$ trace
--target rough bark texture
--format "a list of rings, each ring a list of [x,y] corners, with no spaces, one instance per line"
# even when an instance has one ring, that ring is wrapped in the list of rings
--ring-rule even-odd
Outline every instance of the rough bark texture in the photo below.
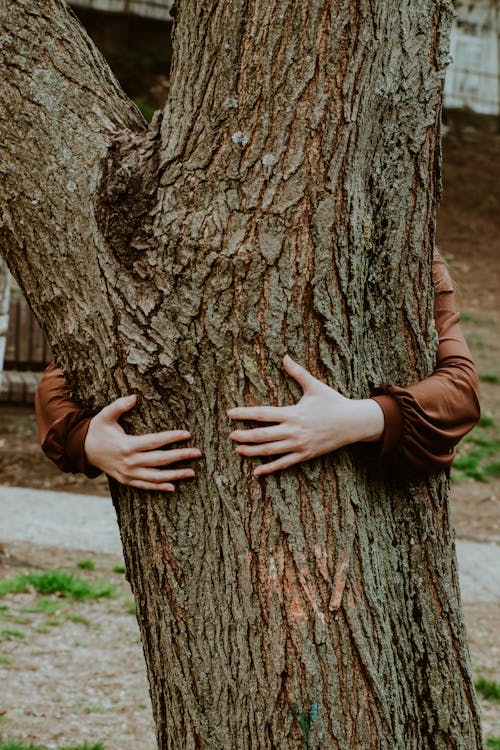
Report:
[[[439,136],[440,93],[446,62],[450,7],[447,1],[233,0],[178,0],[171,99],[147,130],[80,28],[59,0],[19,0],[1,16],[1,55],[8,74],[2,85],[0,120],[2,215],[0,247],[47,331],[52,347],[81,400],[98,408],[117,395],[138,391],[141,400],[130,430],[188,426],[205,455],[196,480],[179,487],[173,498],[112,486],[129,574],[135,592],[161,750],[325,748],[367,750],[476,749],[482,745],[460,604],[453,535],[449,523],[446,478],[416,479],[370,462],[362,450],[347,450],[267,479],[253,479],[250,463],[232,454],[226,409],[236,404],[288,403],[300,394],[281,372],[280,358],[288,350],[313,372],[348,396],[361,397],[383,382],[406,384],[432,371],[435,345],[432,317],[431,260],[440,169]]]

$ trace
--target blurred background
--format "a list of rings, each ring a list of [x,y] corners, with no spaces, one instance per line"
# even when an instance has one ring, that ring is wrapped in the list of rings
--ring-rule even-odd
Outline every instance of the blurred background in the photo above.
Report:
[[[449,264],[456,285],[463,326],[480,373],[483,415],[478,426],[461,444],[452,473],[452,517],[459,540],[477,546],[479,559],[500,560],[486,555],[486,550],[500,549],[500,300],[498,292],[500,284],[500,0],[459,1],[451,39],[452,63],[448,70],[444,88],[443,197],[438,223],[438,245]],[[107,481],[60,473],[42,453],[38,443],[33,411],[34,394],[41,371],[51,360],[50,350],[24,298],[0,266],[0,487],[23,487],[108,497]],[[70,5],[108,61],[120,82],[148,121],[166,99],[169,89],[171,6],[170,0],[77,0]],[[477,686],[481,696],[488,748],[500,748],[500,590],[490,596],[464,599]],[[142,721],[138,704],[128,718],[122,717],[127,727],[120,735],[115,722],[116,702],[104,712],[103,722],[122,738],[108,746],[120,750],[134,747],[148,748],[138,736],[154,743],[145,682],[138,687],[146,717]],[[46,552],[16,547],[17,555],[35,565],[45,566]],[[0,564],[10,565],[8,537],[0,531]],[[85,722],[85,709],[73,708],[72,723]],[[66,552],[53,548],[50,556],[66,566]],[[129,659],[137,659],[137,670],[143,670],[139,645]],[[65,723],[71,722],[57,698],[53,698]],[[23,734],[22,719],[7,725]],[[120,635],[106,649],[119,648]],[[34,740],[43,722],[29,736]],[[115,662],[123,659],[123,654],[115,653]],[[116,686],[123,686],[119,674]]]

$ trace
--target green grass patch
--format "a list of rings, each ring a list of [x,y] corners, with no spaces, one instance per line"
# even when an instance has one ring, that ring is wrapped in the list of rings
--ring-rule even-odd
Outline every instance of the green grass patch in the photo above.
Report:
[[[102,582],[86,580],[72,574],[55,570],[49,570],[42,573],[36,573],[32,572],[20,575],[15,578],[0,580],[0,596],[4,596],[9,593],[21,593],[26,592],[33,588],[39,593],[45,595],[56,594],[78,600],[89,599],[96,599],[117,595],[117,588],[113,585]]]
[[[48,599],[38,599],[32,606],[24,608],[22,611],[27,613],[51,615],[56,613],[61,607],[60,603],[56,601]]]
[[[475,682],[475,687],[478,694],[486,700],[500,703],[500,683],[480,677]]]
[[[92,571],[95,570],[95,562],[90,559],[86,559],[82,560],[77,563],[77,567],[84,570],[88,570]]]
[[[472,432],[464,438],[458,447],[457,456],[453,465],[452,477],[454,481],[466,479],[472,479],[485,483],[492,477],[500,476],[500,464],[498,457],[500,450],[500,441],[493,418],[484,415]]]
[[[500,384],[500,376],[496,374],[490,373],[486,373],[484,374],[480,374],[478,379],[482,382],[494,384]]]
[[[0,750],[47,750],[46,746],[35,745],[31,744],[27,745],[11,739],[2,739],[0,742]],[[103,743],[91,744],[85,742],[83,745],[58,747],[57,750],[105,750]]]
[[[13,615],[8,618],[10,622],[20,625],[26,625],[31,623],[30,619],[25,617],[14,615]]]
[[[0,655],[0,665],[10,665],[14,663],[14,660],[9,657],[3,656]]]
[[[135,599],[131,596],[130,595],[127,599],[126,604],[127,613],[135,616],[137,615],[137,611]]]
[[[469,322],[481,325],[490,325],[495,323],[495,320],[492,318],[485,318],[481,317],[469,312],[461,312],[460,315],[461,321],[465,322]]]
[[[500,738],[491,737],[487,739],[486,746],[489,750],[500,750]]]
[[[493,427],[495,423],[493,418],[489,416],[483,415],[479,418],[478,427]]]
[[[124,565],[115,565],[113,568],[113,572],[121,574],[125,574],[126,573],[126,569]]]
[[[69,621],[82,624],[86,626],[90,626],[91,624],[90,620],[87,618],[83,616],[79,615],[69,615],[67,618]]]
[[[497,478],[499,478],[500,476],[500,461],[496,461],[489,464],[485,467],[485,473],[490,476]]]
[[[25,637],[24,633],[16,629],[11,628],[8,628],[0,630],[0,636],[2,636],[10,639],[11,638],[16,638],[21,639]]]

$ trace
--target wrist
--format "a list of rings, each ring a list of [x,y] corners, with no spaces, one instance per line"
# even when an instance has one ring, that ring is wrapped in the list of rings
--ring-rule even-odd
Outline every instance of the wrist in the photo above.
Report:
[[[358,442],[377,442],[382,439],[384,432],[385,420],[383,411],[380,405],[373,399],[369,398],[357,401],[359,414],[359,435]]]

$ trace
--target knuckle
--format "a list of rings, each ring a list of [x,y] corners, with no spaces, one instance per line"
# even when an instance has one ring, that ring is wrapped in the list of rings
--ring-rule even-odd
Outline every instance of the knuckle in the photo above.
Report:
[[[132,457],[129,455],[125,455],[122,459],[122,464],[123,470],[127,473],[129,473],[133,466],[133,464]]]

